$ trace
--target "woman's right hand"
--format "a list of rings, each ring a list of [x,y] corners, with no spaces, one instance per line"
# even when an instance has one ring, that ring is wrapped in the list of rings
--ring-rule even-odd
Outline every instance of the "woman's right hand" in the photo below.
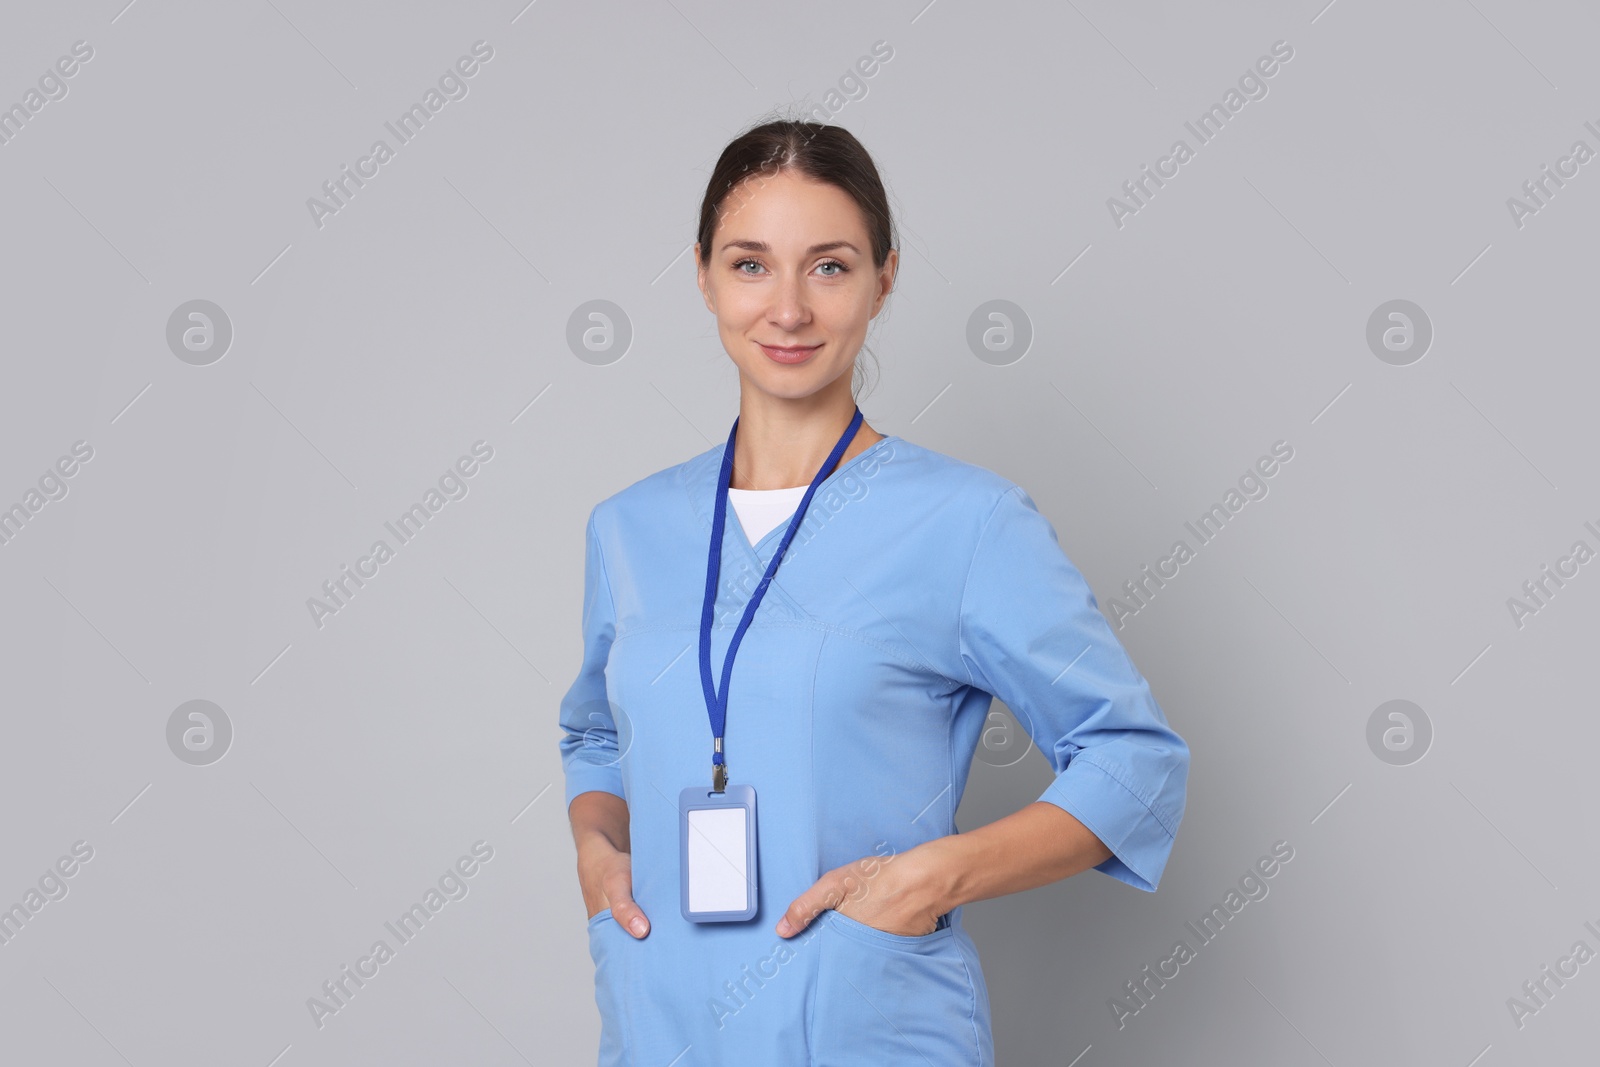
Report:
[[[647,936],[650,922],[632,897],[631,861],[628,808],[622,798],[604,791],[585,791],[574,798],[569,807],[576,848],[580,886],[589,920],[609,906],[615,920],[638,939]]]
[[[614,919],[638,939],[648,934],[649,920],[631,895],[631,854],[618,850],[602,837],[597,836],[579,850],[579,879],[589,919],[609,906]]]

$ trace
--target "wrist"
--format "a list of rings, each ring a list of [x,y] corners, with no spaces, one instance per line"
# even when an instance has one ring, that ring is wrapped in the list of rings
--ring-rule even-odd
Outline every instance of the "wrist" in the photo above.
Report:
[[[604,832],[597,829],[575,834],[576,865],[580,879],[586,885],[592,881],[597,883],[601,873],[615,863],[618,855],[625,855]]]
[[[608,835],[601,830],[595,829],[576,834],[576,864],[578,881],[586,912],[591,917],[610,904],[604,888],[612,871],[620,867],[630,870],[631,882],[631,858],[628,853],[618,848]]]
[[[949,835],[923,843],[906,852],[901,858],[910,861],[916,884],[923,887],[928,896],[926,905],[934,915],[942,915],[967,902],[967,864],[964,843],[959,840],[960,835]]]
[[[599,826],[574,827],[574,840],[575,848],[581,858],[588,856],[608,856],[613,853],[624,853],[629,850],[622,846],[607,828]]]

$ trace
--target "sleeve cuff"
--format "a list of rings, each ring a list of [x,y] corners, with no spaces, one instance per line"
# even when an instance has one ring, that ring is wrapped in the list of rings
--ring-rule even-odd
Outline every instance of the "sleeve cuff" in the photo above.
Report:
[[[565,804],[568,809],[576,796],[584,792],[597,790],[611,793],[626,800],[621,770],[617,764],[595,764],[575,759],[565,766]]]
[[[1038,799],[1058,806],[1079,820],[1114,853],[1094,868],[1137,888],[1154,893],[1175,839],[1148,805],[1113,775],[1079,753]]]

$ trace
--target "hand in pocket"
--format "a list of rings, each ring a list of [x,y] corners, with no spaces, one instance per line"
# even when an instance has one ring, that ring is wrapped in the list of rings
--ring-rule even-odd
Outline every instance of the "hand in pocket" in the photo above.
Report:
[[[636,938],[643,938],[649,932],[649,920],[631,896],[631,854],[617,849],[602,839],[595,839],[579,850],[579,881],[589,920],[609,906],[615,920]]]
[[[789,905],[775,930],[781,937],[789,937],[806,928],[822,910],[833,910],[864,926],[900,937],[922,937],[936,930],[939,915],[949,910],[937,893],[938,882],[924,854],[913,849],[900,856],[871,855],[824,873],[816,882]]]

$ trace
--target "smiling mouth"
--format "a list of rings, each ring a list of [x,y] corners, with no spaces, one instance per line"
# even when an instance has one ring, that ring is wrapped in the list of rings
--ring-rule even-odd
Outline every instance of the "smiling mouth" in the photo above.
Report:
[[[768,357],[776,362],[787,364],[794,364],[803,362],[822,346],[820,344],[811,346],[771,346],[757,342],[759,346]]]

